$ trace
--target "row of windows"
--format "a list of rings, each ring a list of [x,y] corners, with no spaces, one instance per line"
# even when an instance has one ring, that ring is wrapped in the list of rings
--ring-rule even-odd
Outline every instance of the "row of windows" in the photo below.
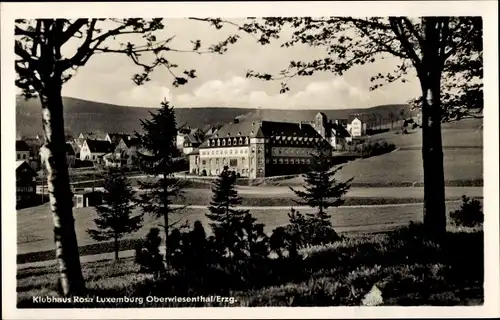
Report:
[[[273,164],[310,164],[311,162],[311,160],[310,159],[300,158],[281,158],[277,159],[273,159]]]
[[[31,186],[18,186],[17,188],[17,192],[34,192],[34,188]]]
[[[230,149],[218,150],[204,151],[200,151],[200,155],[202,156],[217,155],[225,155],[248,154],[248,148],[241,148],[239,149]],[[252,152],[256,151],[254,150],[256,149],[252,148]]]
[[[273,155],[282,155],[280,154],[290,155],[294,154],[297,155],[309,155],[313,152],[312,151],[311,149],[299,148],[273,148]]]
[[[18,153],[17,156],[17,160],[21,160],[21,158],[24,160],[28,159],[27,158],[27,154],[22,154],[22,157],[21,154]]]
[[[214,140],[210,140],[209,143],[210,146],[222,146],[241,145],[246,145],[249,143],[248,136],[243,139],[244,138],[241,137],[237,138],[223,138]]]

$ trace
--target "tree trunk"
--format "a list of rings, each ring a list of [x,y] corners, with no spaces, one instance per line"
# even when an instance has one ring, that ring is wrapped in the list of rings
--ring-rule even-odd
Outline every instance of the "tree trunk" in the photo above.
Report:
[[[68,296],[81,294],[85,288],[80,262],[72,209],[73,205],[72,198],[72,193],[70,189],[68,169],[66,163],[63,109],[60,80],[56,79],[46,84],[44,90],[40,95],[45,143],[42,149],[43,160],[47,171],[47,184],[51,210],[53,215],[55,248],[60,277],[60,283],[63,295]]]
[[[119,242],[117,237],[115,237],[114,240],[114,246],[115,256],[115,260],[119,260]]]
[[[444,61],[440,54],[440,47],[441,41],[439,27],[439,19],[432,17],[423,18],[423,26],[425,37],[425,45],[423,49],[422,65],[420,70],[417,70],[420,80],[422,92],[422,153],[424,176],[424,207],[423,214],[424,226],[427,236],[431,238],[440,239],[446,232],[446,218],[444,172],[441,127],[441,81],[442,69]]]
[[[440,86],[438,82],[422,88],[423,93],[422,120],[422,153],[424,176],[424,212],[423,210],[424,225],[427,235],[439,237],[446,232],[446,219],[445,196],[444,173],[441,126]]]

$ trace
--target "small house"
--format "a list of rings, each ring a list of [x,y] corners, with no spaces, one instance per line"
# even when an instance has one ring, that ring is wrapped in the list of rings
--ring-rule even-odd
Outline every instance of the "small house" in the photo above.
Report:
[[[36,198],[36,180],[37,174],[29,164],[25,160],[16,161],[16,197],[17,205],[23,205],[29,203]]]
[[[30,157],[30,149],[27,143],[23,140],[16,140],[16,161],[21,161],[23,160],[28,161]]]
[[[92,207],[100,205],[102,205],[103,201],[103,193],[100,191],[87,191],[80,189],[79,190],[75,190],[73,194],[73,207],[78,208],[88,207]]]
[[[99,162],[105,154],[109,153],[113,151],[113,146],[109,141],[101,140],[94,140],[86,139],[83,145],[80,150],[80,160],[84,161],[89,160],[95,162]]]

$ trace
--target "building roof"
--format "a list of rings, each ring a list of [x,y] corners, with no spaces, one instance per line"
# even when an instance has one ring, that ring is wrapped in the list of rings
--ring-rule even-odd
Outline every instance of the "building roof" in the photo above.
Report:
[[[108,134],[110,138],[112,143],[114,144],[118,144],[122,138],[123,139],[125,140],[132,136],[130,134],[122,133],[108,133]]]
[[[131,148],[131,147],[140,145],[140,140],[141,139],[129,136],[125,138],[123,138],[124,144],[125,144],[127,148]]]
[[[238,137],[240,136],[245,137],[255,137],[259,138],[277,136],[317,137],[321,137],[319,134],[310,124],[300,123],[279,122],[273,121],[257,121],[248,120],[244,121],[230,123],[225,125],[214,134],[211,138]],[[200,147],[208,147],[208,139]]]
[[[95,140],[105,140],[106,138],[106,134],[104,134],[96,132],[90,132],[86,133],[80,133],[82,134],[84,139]]]
[[[75,152],[73,147],[70,143],[66,143],[66,151],[67,155],[75,155]]]
[[[21,161],[16,161],[16,172],[21,169],[23,169],[23,171],[27,171],[33,173],[31,174],[36,175],[36,173],[34,169],[25,161],[23,160],[19,160]]]
[[[334,130],[335,132],[335,136],[343,138],[350,137],[350,134],[342,124],[331,123],[330,126],[330,130]]]
[[[92,153],[107,153],[111,152],[113,148],[112,144],[108,141],[104,140],[96,140],[86,139],[86,142],[89,148]]]
[[[200,143],[200,145],[203,141],[203,137],[202,137],[198,135],[192,134],[188,134],[185,139],[191,143],[193,144]]]
[[[30,151],[29,147],[25,141],[23,140],[16,140],[16,151]]]

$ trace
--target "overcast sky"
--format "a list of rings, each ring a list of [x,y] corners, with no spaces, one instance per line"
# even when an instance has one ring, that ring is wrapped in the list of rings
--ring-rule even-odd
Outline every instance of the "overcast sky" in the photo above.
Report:
[[[140,71],[126,56],[114,54],[101,54],[93,56],[64,87],[62,95],[90,100],[128,106],[147,107],[157,107],[165,97],[177,107],[208,107],[212,106],[229,107],[290,109],[332,109],[368,107],[384,104],[402,103],[418,95],[419,84],[416,78],[411,78],[409,83],[395,83],[372,92],[369,91],[369,78],[373,75],[393,71],[398,60],[390,59],[382,60],[374,64],[354,68],[341,77],[328,73],[322,73],[309,77],[297,77],[290,82],[290,91],[286,94],[279,94],[280,85],[279,81],[273,82],[245,78],[246,70],[251,69],[256,71],[274,73],[285,68],[290,60],[299,60],[306,61],[327,56],[324,49],[301,46],[290,48],[280,48],[280,40],[266,46],[262,46],[249,36],[242,33],[242,38],[223,55],[180,53],[172,53],[165,57],[179,66],[179,72],[185,69],[196,69],[198,78],[179,88],[172,87],[172,77],[166,69],[159,69],[152,74],[152,81],[143,86],[138,87],[130,80],[133,74]],[[205,23],[182,19],[165,19],[166,28],[159,36],[176,36],[170,46],[181,49],[191,49],[190,41],[200,39],[204,47],[218,42],[236,30],[228,26],[219,31]],[[73,44],[68,44],[64,51],[68,53],[73,52],[74,48]],[[140,44],[140,39],[130,37],[126,40]]]

